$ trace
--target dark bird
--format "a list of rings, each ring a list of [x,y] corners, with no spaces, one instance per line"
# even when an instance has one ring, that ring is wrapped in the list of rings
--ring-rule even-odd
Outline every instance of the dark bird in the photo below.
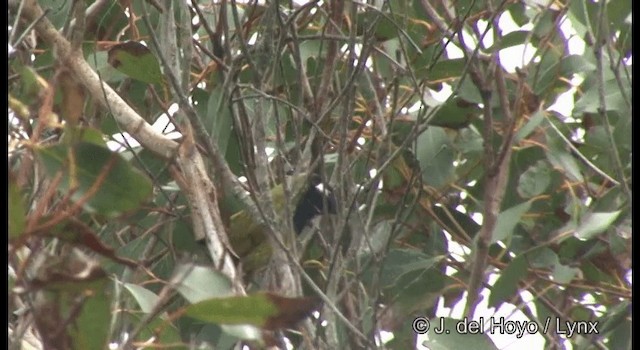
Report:
[[[246,210],[242,210],[231,217],[228,231],[229,239],[231,246],[242,261],[244,270],[249,273],[267,265],[271,256],[271,247],[266,238],[265,225],[259,224]],[[321,182],[319,176],[315,175],[310,176],[308,183],[304,175],[300,175],[293,178],[292,187],[293,203],[296,203],[293,218],[294,231],[299,235],[305,227],[309,225],[315,217],[324,213],[336,214],[336,200],[332,189]],[[282,184],[273,187],[271,191],[272,200],[276,214],[281,216],[284,212],[284,192]]]

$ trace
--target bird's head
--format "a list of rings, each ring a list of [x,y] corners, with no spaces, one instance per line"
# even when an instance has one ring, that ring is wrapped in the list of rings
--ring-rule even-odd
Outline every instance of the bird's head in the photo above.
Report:
[[[296,206],[293,219],[295,233],[300,234],[305,226],[309,225],[315,216],[325,213],[333,214],[337,214],[337,205],[333,189],[328,185],[322,182],[320,176],[315,174],[311,175],[306,189],[302,194]]]

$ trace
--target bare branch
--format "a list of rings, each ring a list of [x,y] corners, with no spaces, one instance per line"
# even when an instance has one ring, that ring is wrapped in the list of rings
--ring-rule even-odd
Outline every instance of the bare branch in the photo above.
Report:
[[[512,150],[511,145],[516,124],[510,123],[513,119],[504,77],[497,53],[494,58],[496,61],[494,75],[500,104],[506,123],[511,126],[511,130],[506,130],[501,151],[496,155],[491,147],[485,147],[485,178],[483,224],[481,229],[476,238],[476,247],[468,288],[468,295],[464,314],[468,317],[473,317],[477,303],[480,290],[485,277],[484,275],[488,259],[489,248],[505,192],[508,179],[510,161]],[[493,118],[488,118],[492,113],[489,101],[483,101],[485,105],[485,129],[484,139],[485,145],[493,142],[490,122]],[[479,89],[488,89],[488,86],[483,87]]]

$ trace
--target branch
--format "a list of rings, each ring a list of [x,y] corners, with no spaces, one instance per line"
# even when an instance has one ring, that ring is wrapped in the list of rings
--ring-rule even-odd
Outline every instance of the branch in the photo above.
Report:
[[[511,112],[506,85],[499,58],[495,54],[495,68],[494,76],[501,107],[507,124],[511,126],[511,130],[507,130],[502,147],[497,158],[491,147],[485,147],[485,159],[496,159],[493,161],[485,160],[485,178],[483,224],[476,240],[476,248],[468,288],[468,296],[464,314],[468,317],[472,317],[477,306],[478,296],[484,280],[484,274],[487,264],[490,243],[500,210],[508,179],[509,165],[512,152],[511,146],[515,124],[512,122],[514,117]],[[491,136],[486,134],[493,127],[489,124],[491,119],[486,116],[492,113],[489,101],[483,101],[485,105],[485,129],[484,142],[489,145],[492,141]]]
[[[234,179],[221,153],[208,136],[200,118],[183,91],[188,89],[187,82],[183,85],[178,79],[164,54],[159,41],[149,21],[146,6],[143,1],[144,16],[143,20],[149,31],[160,61],[174,93],[178,98],[179,112],[186,115],[182,129],[184,139],[180,147],[176,160],[184,176],[184,186],[182,190],[188,195],[194,229],[194,236],[198,239],[204,238],[211,257],[219,269],[233,281],[236,291],[243,293],[243,288],[237,277],[237,271],[229,253],[230,250],[225,228],[220,214],[217,199],[216,189],[208,175],[204,161],[196,149],[193,131],[194,127],[200,140],[204,141],[217,167],[218,172],[223,173],[227,170],[227,176],[221,176],[226,179]],[[172,31],[169,35],[175,35]],[[189,40],[185,44],[190,45]]]
[[[76,24],[72,30],[69,30],[71,40],[72,50],[81,50],[81,46],[83,42],[86,26],[85,8],[86,4],[80,1],[74,1],[72,8],[75,17],[74,19]]]
[[[166,159],[171,159],[176,151],[178,144],[157,131],[141,117],[107,84],[102,82],[96,73],[83,58],[80,52],[73,51],[71,45],[55,28],[47,18],[43,17],[44,13],[42,9],[35,0],[26,0],[22,13],[25,18],[31,21],[42,18],[35,26],[35,29],[42,40],[54,47],[59,61],[70,70],[80,83],[84,86],[95,101],[111,112],[122,129],[126,131],[143,146],[158,155]]]
[[[220,215],[215,186],[212,183],[207,174],[203,159],[197,151],[190,128],[185,130],[185,138],[179,149],[179,153],[176,160],[184,176],[185,186],[181,189],[187,194],[196,236],[200,235],[206,239],[206,243],[211,257],[218,269],[230,278],[239,293],[243,290],[239,282],[235,266],[228,251],[229,244],[223,222]]]
[[[105,108],[109,109],[120,126],[139,142],[142,146],[167,159],[172,159],[176,154],[178,144],[155,130],[142,118],[107,84],[102,82],[92,68],[88,65],[79,52],[72,50],[71,45],[53,26],[48,19],[43,17],[43,11],[35,0],[28,0],[23,9],[23,16],[31,21],[42,18],[35,27],[40,37],[46,42],[54,46],[59,61],[66,66],[87,89],[94,99]],[[206,234],[208,245],[213,261],[220,262],[220,269],[234,281],[237,280],[234,266],[220,237],[227,237],[216,233],[225,232],[219,213],[214,189],[206,172],[202,158],[193,146],[193,142],[184,142],[177,160],[184,174],[187,187],[186,192],[195,208],[193,213],[196,227],[201,227]],[[181,105],[188,104],[186,97],[182,94]],[[194,110],[187,108],[187,115]],[[185,138],[193,138],[188,132]]]

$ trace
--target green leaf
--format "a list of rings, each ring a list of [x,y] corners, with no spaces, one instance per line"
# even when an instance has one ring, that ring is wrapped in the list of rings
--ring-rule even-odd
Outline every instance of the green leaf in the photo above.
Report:
[[[502,50],[511,47],[526,44],[528,39],[530,44],[536,45],[538,40],[534,37],[530,31],[526,30],[518,30],[509,33],[503,36],[500,41],[496,43],[487,49],[488,52],[493,52],[497,50]]]
[[[547,145],[546,152],[546,156],[549,161],[555,168],[563,171],[565,176],[566,176],[572,181],[584,181],[581,169],[575,158],[567,151],[567,146],[564,141],[554,132],[550,130],[550,131],[546,133]]]
[[[409,31],[415,36],[426,37],[426,27],[415,21],[407,21],[407,17],[396,13],[392,14],[391,13],[370,10],[357,14],[357,34],[364,35],[367,29],[373,29],[375,32],[375,39],[381,41],[385,41],[399,37],[407,40],[409,48],[417,48],[419,47],[408,33]],[[398,0],[393,3],[397,5]]]
[[[86,298],[78,316],[74,321],[74,326],[67,328],[75,349],[103,349],[106,347],[109,333],[109,327],[111,323],[111,304],[110,289],[107,287],[109,280],[105,278],[100,281],[96,281],[92,283],[95,288],[86,289],[83,294]],[[76,300],[80,299],[76,293],[66,293],[68,298],[67,301],[69,306]]]
[[[451,59],[438,61],[431,69],[429,69],[430,65],[424,66],[416,66],[416,76],[421,78],[424,77],[430,82],[446,81],[451,79],[458,78],[462,75],[466,62],[464,58],[457,59]]]
[[[123,99],[149,124],[153,124],[164,111],[159,104],[155,102],[152,94],[150,91],[148,83],[138,80],[132,80],[129,82],[120,86],[122,86],[119,92]],[[160,88],[155,90],[160,94]]]
[[[380,274],[381,281],[380,282],[383,286],[387,287],[396,285],[398,280],[404,276],[415,271],[424,271],[431,268],[437,263],[442,260],[442,256],[431,257],[419,251],[411,249],[394,249],[389,251],[384,260]],[[371,278],[371,276],[364,276],[363,278]]]
[[[540,98],[544,98],[556,92],[555,88],[560,87],[567,90],[569,87],[559,79],[561,76],[561,62],[565,54],[563,51],[563,42],[558,43],[559,37],[554,40],[546,45],[558,45],[557,48],[541,51],[541,55],[540,62],[535,65],[534,74],[529,74],[528,80],[533,89],[534,94]],[[549,15],[543,14],[543,19],[550,20]],[[548,33],[536,33],[540,37],[544,37]],[[545,28],[541,31],[545,32],[550,29]],[[544,26],[540,26],[536,25],[536,28],[543,28]],[[545,20],[542,20],[537,23],[542,24]]]
[[[133,41],[130,41],[113,46],[109,51],[108,56],[109,64],[126,75],[134,79],[151,84],[161,84],[163,81],[163,75],[158,61],[149,49],[141,43]]]
[[[481,113],[480,108],[475,104],[469,103],[458,97],[454,97],[449,99],[448,99],[428,122],[430,125],[450,128],[453,129],[460,129],[468,126],[473,118],[477,118]]]
[[[392,225],[393,221],[389,220],[384,220],[377,224],[374,228],[370,238],[370,248],[372,253],[378,253],[384,250],[387,246],[389,242],[389,238],[392,232]],[[360,252],[365,254],[365,250]]]
[[[414,349],[416,346],[416,335],[414,323],[414,319],[409,317],[403,319],[401,324],[393,329],[393,339],[384,344],[386,349]],[[364,332],[369,332],[369,329],[365,329]]]
[[[555,282],[562,284],[566,284],[570,283],[573,279],[580,271],[580,269],[564,265],[559,263],[554,266],[554,269],[552,275]]]
[[[63,28],[70,14],[72,7],[73,3],[66,0],[47,0],[42,6],[49,10],[46,17],[51,21],[55,28]]]
[[[150,313],[157,304],[159,298],[156,294],[145,288],[141,286],[134,284],[128,283],[124,283],[124,286],[131,294],[136,300],[144,313]]]
[[[211,267],[195,265],[196,264],[179,264],[176,266],[172,280],[176,282],[176,287],[179,293],[192,304],[196,304],[214,298],[227,297],[233,294],[231,283],[228,278],[223,274]],[[233,325],[223,324],[221,327],[225,333],[232,335],[241,339],[256,340],[261,338],[261,334],[258,329],[246,323],[242,325]],[[189,308],[196,308],[192,306]],[[200,319],[202,318],[194,317]]]
[[[607,309],[607,314],[603,318],[604,322],[603,323],[599,330],[603,334],[604,334],[616,328],[621,324],[625,324],[625,320],[628,314],[631,310],[631,306],[630,301],[624,301],[608,310]]]
[[[450,139],[443,128],[437,127],[430,127],[418,136],[417,143],[416,157],[419,161],[422,172],[422,178],[427,184],[436,188],[443,187],[453,180],[455,167],[453,166],[454,154]]]
[[[551,182],[551,170],[547,162],[543,160],[540,160],[532,165],[524,172],[520,175],[517,190],[519,195],[524,198],[531,198],[541,194],[548,188]]]
[[[393,285],[393,282],[405,275],[414,271],[422,270],[426,270],[434,266],[438,262],[442,260],[443,256],[431,257],[414,250],[404,249],[394,249],[387,254],[384,265],[382,269],[382,275],[387,277],[382,280],[390,278],[388,285]]]
[[[482,350],[496,350],[498,349],[493,342],[490,337],[486,334],[478,321],[470,321],[466,319],[461,320],[445,317],[430,320],[430,328],[428,333],[429,339],[424,341],[422,345],[427,347],[431,350],[467,349]],[[435,328],[443,329],[443,332],[434,332]]]
[[[525,255],[519,255],[513,259],[509,265],[503,270],[491,289],[491,293],[488,302],[490,307],[499,307],[502,303],[511,299],[518,291],[518,283],[526,275],[527,267],[527,263]]]
[[[169,172],[169,166],[166,161],[146,148],[141,147],[136,149],[123,151],[121,154],[126,160],[132,162],[132,164],[142,172],[146,174],[152,174],[153,178],[153,182],[159,185],[165,185],[173,180]]]
[[[449,277],[445,275],[444,270],[433,266],[426,269],[417,269],[404,274],[398,279],[396,283],[384,289],[384,294],[387,298],[383,299],[383,303],[388,300],[393,302],[398,314],[407,317],[411,314],[419,310],[429,309],[436,306],[446,284],[449,280]]]
[[[523,126],[518,130],[514,139],[514,143],[518,143],[522,140],[529,136],[540,124],[544,120],[545,114],[544,110],[538,109],[531,117],[524,126]]]
[[[195,344],[201,344],[201,346],[210,345],[206,348],[213,348],[215,344],[215,349],[233,349],[235,345],[238,341],[238,337],[231,336],[225,333],[220,325],[204,323],[196,336],[192,338]],[[185,318],[184,320],[193,320],[193,322],[201,323],[199,321]]]
[[[569,3],[567,15],[571,22],[579,37],[584,38],[587,33],[594,33],[592,22],[593,18],[593,14],[596,10],[597,3],[593,3],[588,1],[573,1]]]
[[[531,207],[531,201],[527,201],[510,208],[500,213],[497,220],[492,236],[491,242],[493,243],[510,239],[516,226],[520,221],[522,217]]]
[[[196,303],[211,298],[228,296],[233,294],[231,283],[227,276],[216,270],[212,267],[198,265],[197,264],[178,264],[175,268],[174,275],[172,280],[177,282],[176,287],[179,293],[191,303]]]
[[[611,0],[606,3],[606,14],[610,24],[616,29],[618,29],[622,26],[628,26],[630,23],[626,23],[626,19],[631,15],[632,11],[632,2],[624,0]],[[610,32],[616,32],[614,30]]]
[[[460,227],[465,232],[471,235],[477,233],[481,226],[474,220],[473,220],[469,214],[463,213],[454,208],[448,208],[437,206],[433,206],[432,209],[434,213],[437,217],[439,222],[441,222],[447,228],[451,228]]]
[[[605,107],[606,111],[616,111],[622,114],[628,114],[629,110],[616,80],[612,79],[605,82],[603,90],[604,92]],[[575,104],[572,114],[573,116],[578,117],[585,113],[598,113],[600,109],[599,86],[593,83]],[[625,90],[626,96],[631,97],[631,85]]]
[[[120,82],[128,76],[126,75],[115,68],[109,64],[108,59],[108,53],[104,51],[96,51],[98,52],[93,52],[86,56],[86,60],[89,65],[99,74],[100,78],[107,82],[114,83]]]
[[[258,293],[251,295],[209,299],[193,304],[185,308],[185,315],[207,322],[231,325],[251,325],[269,330],[274,330],[291,327],[320,306],[319,299],[315,297],[299,298],[289,298],[270,293]]]
[[[223,298],[207,299],[191,305],[186,308],[186,315],[202,321],[223,324],[248,324],[260,327],[266,324],[268,318],[274,316],[278,313],[277,307],[263,294],[257,294],[252,296],[236,296]]]
[[[456,3],[455,8],[451,8],[452,11],[455,11],[455,16],[468,16],[468,18],[474,18],[479,15],[486,10],[484,3],[472,0],[458,0]]]
[[[84,200],[87,194],[89,199],[83,202],[83,208],[90,212],[95,212],[110,217],[114,217],[137,208],[151,195],[152,185],[148,178],[135,169],[118,154],[96,144],[81,142],[72,146],[60,145],[44,148],[39,148],[35,150],[45,166],[49,176],[54,177],[60,171],[63,176],[58,190],[65,194],[73,189],[72,201]]]
[[[156,339],[154,345],[162,344],[173,350],[189,350],[194,348],[183,345],[183,341],[180,335],[180,330],[174,324],[168,324],[166,320],[157,316],[146,323],[137,338],[137,341],[144,342],[152,338]],[[128,312],[129,313],[121,313],[122,321],[137,325],[141,323],[146,315],[145,314]]]
[[[544,37],[550,34],[550,32],[557,29],[555,25],[555,11],[542,11],[540,17],[535,21],[533,30],[534,34],[540,37]]]
[[[521,27],[528,23],[529,23],[529,19],[525,13],[525,5],[522,1],[517,3],[514,3],[507,5],[506,10],[509,13],[516,24]]]
[[[577,55],[570,55],[562,59],[561,64],[561,72],[564,77],[571,78],[573,74],[581,73],[582,74],[587,74],[596,70],[595,64],[591,61],[589,56]]]
[[[612,349],[632,349],[633,330],[632,327],[631,317],[627,316],[631,314],[629,310],[625,315],[626,316],[619,325],[612,331],[610,336],[608,337],[609,341],[608,345]]]
[[[559,259],[556,252],[546,247],[543,247],[535,249],[527,254],[527,259],[529,263],[532,268],[545,268],[556,265],[559,261]]]
[[[90,25],[85,30],[85,46],[90,46],[94,49],[96,40],[99,41],[104,40],[107,38],[115,37],[120,29],[125,27],[129,24],[126,10],[129,10],[124,6],[120,6],[120,3],[114,2],[110,2],[105,8],[103,7],[96,21]]]
[[[575,230],[574,235],[577,238],[583,240],[589,240],[608,229],[618,217],[622,210],[611,212],[590,212],[583,218]]]
[[[10,239],[18,237],[23,233],[26,223],[26,208],[22,194],[18,186],[14,181],[9,181],[8,216],[8,233]]]
[[[632,120],[630,112],[629,114],[620,114],[620,118],[613,129],[613,139],[615,140],[616,146],[619,150],[621,159],[623,166],[630,163],[630,158],[632,147]]]
[[[44,85],[45,81],[37,72],[34,68],[27,66],[20,65],[17,63],[14,64],[18,67],[13,68],[18,72],[20,78],[21,86],[20,92],[17,97],[20,100],[28,101],[36,98],[42,91],[45,87]]]
[[[244,103],[245,109],[248,115],[260,116],[265,128],[264,128],[266,139],[270,142],[266,145],[269,147],[276,147],[276,136],[278,126],[276,122],[276,113],[278,114],[281,124],[286,118],[287,114],[282,103],[272,101],[265,98],[252,96],[250,98],[248,93],[243,96],[245,96]],[[229,134],[229,128],[225,131]]]
[[[81,141],[89,143],[106,148],[107,148],[107,144],[104,140],[104,134],[100,131],[96,129],[91,127],[77,126],[72,126],[66,123],[64,133],[61,138],[61,143],[72,144],[77,141]]]
[[[300,43],[300,55],[301,61],[303,65],[307,66],[307,70],[310,62],[307,61],[312,58],[314,61],[320,58],[323,58],[325,54],[328,46],[320,40],[308,40]],[[312,74],[308,70],[309,77],[310,79]]]
[[[230,136],[232,133],[233,123],[231,111],[229,107],[229,102],[223,90],[222,83],[213,89],[210,94],[207,105],[207,111],[206,115],[201,115],[204,120],[204,124],[212,138],[217,141],[221,153],[225,155]]]

